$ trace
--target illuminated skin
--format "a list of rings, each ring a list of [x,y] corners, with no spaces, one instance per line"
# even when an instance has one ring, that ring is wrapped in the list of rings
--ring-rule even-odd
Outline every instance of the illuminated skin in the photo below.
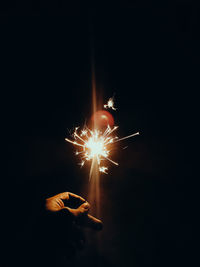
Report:
[[[51,197],[46,199],[46,210],[50,212],[55,213],[66,210],[66,213],[70,213],[76,222],[77,221],[81,220],[83,226],[91,228],[95,230],[101,230],[102,228],[102,222],[96,218],[88,214],[90,208],[90,204],[83,198],[73,193],[68,192],[64,192]],[[73,208],[66,205],[65,206],[65,201],[69,202],[70,200],[78,202],[80,204],[77,208]]]

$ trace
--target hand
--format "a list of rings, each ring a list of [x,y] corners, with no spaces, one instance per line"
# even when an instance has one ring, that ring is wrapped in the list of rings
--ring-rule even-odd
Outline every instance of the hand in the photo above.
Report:
[[[90,205],[85,199],[75,194],[69,192],[65,192],[56,195],[52,197],[46,199],[46,217],[45,221],[44,226],[45,237],[47,244],[55,244],[61,248],[66,247],[65,254],[68,253],[68,257],[71,257],[76,251],[84,246],[85,241],[85,237],[81,227],[87,227],[91,228],[95,230],[102,230],[102,222],[96,218],[88,214]]]
[[[46,210],[53,213],[66,213],[70,214],[72,219],[79,225],[86,226],[84,227],[89,227],[95,230],[101,230],[102,228],[102,222],[96,218],[88,214],[89,208],[90,208],[90,204],[83,198],[73,193],[68,192],[64,192],[56,195],[47,199],[46,200]],[[73,207],[68,207],[71,205]]]
[[[57,212],[65,209],[75,217],[78,217],[88,212],[88,211],[90,207],[89,203],[85,201],[85,199],[75,194],[68,192],[63,192],[65,193],[61,193],[47,199],[46,200],[46,210],[52,212]],[[63,203],[67,201],[71,201],[71,200],[77,201],[82,204],[77,208],[76,209],[65,206],[65,203]]]

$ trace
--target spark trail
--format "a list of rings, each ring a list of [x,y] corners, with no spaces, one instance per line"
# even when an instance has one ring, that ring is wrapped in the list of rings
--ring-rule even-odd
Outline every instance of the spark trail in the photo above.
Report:
[[[90,174],[90,179],[92,174],[94,163],[97,162],[99,171],[100,172],[107,174],[108,168],[107,166],[102,166],[102,161],[108,160],[113,164],[118,166],[119,164],[111,159],[110,155],[115,143],[135,136],[140,134],[139,132],[120,138],[112,134],[117,130],[118,126],[115,126],[112,128],[108,125],[104,132],[97,129],[92,130],[86,127],[79,131],[79,127],[76,127],[72,137],[74,138],[72,140],[65,138],[66,141],[71,143],[79,149],[74,153],[80,156],[81,160],[80,165],[84,166],[87,161],[91,161]]]

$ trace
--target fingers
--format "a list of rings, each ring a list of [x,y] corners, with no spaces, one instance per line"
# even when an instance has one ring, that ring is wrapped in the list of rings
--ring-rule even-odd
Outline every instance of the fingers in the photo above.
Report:
[[[86,215],[89,210],[90,206],[88,202],[86,202],[84,203],[77,208],[78,209],[73,209],[69,207],[64,207],[64,209],[66,209],[75,217],[73,218],[77,218],[83,216],[85,213]]]
[[[63,200],[68,200],[69,198],[69,192],[65,192],[61,193],[54,196],[57,197]]]
[[[57,198],[56,197],[61,199],[64,200],[69,200],[70,198],[73,199],[78,200],[81,202],[79,203],[84,203],[86,200],[80,196],[70,192],[64,192],[59,194],[58,194],[53,197]]]
[[[83,198],[73,193],[68,192],[64,192],[57,195],[49,199],[47,199],[47,209],[51,211],[61,211],[61,213],[67,211],[68,214],[70,214],[72,220],[74,220],[79,224],[83,225],[83,226],[91,228],[98,231],[102,229],[103,227],[102,221],[88,214],[88,212],[90,208],[90,204]],[[82,204],[77,207],[79,208],[72,208],[68,206],[64,206],[64,204],[62,200],[66,200],[65,199],[69,200],[71,198],[77,200],[82,203]]]
[[[81,205],[80,206],[78,209],[82,214],[85,213],[87,213],[88,212],[90,208],[90,204],[87,202],[86,202]]]
[[[71,219],[76,221],[78,224],[82,224],[83,226],[91,228],[98,231],[102,229],[103,227],[102,221],[88,214],[89,208],[90,210],[90,205],[85,199],[80,196],[70,192],[63,192],[47,200],[51,205],[50,206],[49,210],[54,211],[59,211],[59,210],[64,212],[66,211],[72,216]],[[77,202],[77,205],[70,205],[70,204],[71,200]],[[67,206],[64,206],[63,200],[67,200]],[[71,203],[71,204],[75,204],[73,203]],[[79,204],[82,203],[81,205]]]
[[[77,222],[79,224],[85,227],[88,227],[94,230],[98,231],[102,230],[103,226],[103,225],[102,221],[96,218],[89,214],[88,214],[90,207],[89,203],[87,202],[84,203],[76,209],[72,209],[68,207],[66,207],[71,214],[73,215]]]
[[[63,201],[59,198],[53,198],[55,197],[46,199],[45,207],[47,211],[55,212],[61,210],[64,206],[64,205]]]

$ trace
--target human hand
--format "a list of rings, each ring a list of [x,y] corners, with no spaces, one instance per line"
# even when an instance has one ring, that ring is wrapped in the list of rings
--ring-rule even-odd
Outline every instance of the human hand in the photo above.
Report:
[[[64,215],[65,213],[70,215],[72,220],[79,225],[86,227],[89,227],[95,230],[101,230],[103,225],[102,226],[102,222],[98,219],[94,217],[89,214],[88,213],[90,206],[90,204],[83,198],[82,197],[70,192],[64,192],[51,197],[46,199],[46,210],[52,213],[61,213]]]

